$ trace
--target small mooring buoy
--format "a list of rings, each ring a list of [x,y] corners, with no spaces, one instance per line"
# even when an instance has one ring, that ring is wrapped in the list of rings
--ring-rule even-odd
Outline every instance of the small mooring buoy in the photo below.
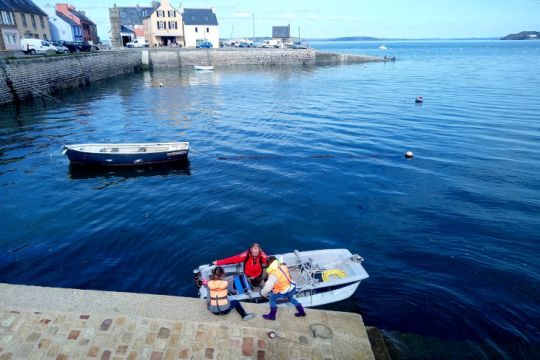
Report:
[[[422,96],[418,96],[417,98],[416,96],[415,103],[423,103],[423,101],[424,101]]]
[[[414,155],[412,151],[407,151],[408,152],[405,152],[404,156],[406,157],[404,158],[411,159],[412,159]]]
[[[163,83],[160,82],[159,85],[159,87],[163,87]]]

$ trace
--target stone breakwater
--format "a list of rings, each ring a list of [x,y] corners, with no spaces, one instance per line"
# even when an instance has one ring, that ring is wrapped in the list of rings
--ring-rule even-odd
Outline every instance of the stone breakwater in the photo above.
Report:
[[[85,86],[95,81],[102,80],[139,71],[143,69],[182,67],[191,67],[195,65],[213,65],[217,67],[235,65],[288,66],[304,66],[337,65],[367,62],[384,62],[384,59],[371,56],[336,54],[317,51],[313,49],[262,49],[258,48],[238,49],[183,49],[158,48],[154,49],[137,49],[113,51],[104,51],[82,55],[30,57],[0,60],[0,105],[16,102],[35,97],[42,97],[46,98],[60,90]]]
[[[384,59],[372,56],[337,54],[317,51],[313,49],[274,49],[248,48],[242,49],[230,48],[223,49],[156,49],[142,50],[143,65],[150,68],[177,67],[200,65],[211,65],[216,66],[241,65],[279,66],[292,65],[300,65],[305,66],[328,65],[347,64],[367,62],[384,61]]]
[[[361,316],[356,314],[307,309],[307,316],[303,318],[294,318],[294,308],[279,309],[277,320],[271,322],[261,318],[261,314],[269,310],[267,305],[246,304],[246,310],[257,313],[257,319],[243,322],[235,312],[222,316],[216,316],[208,312],[203,300],[193,298],[37,287],[0,284],[0,360],[25,359],[78,359],[82,358],[105,359],[340,359],[375,359]],[[333,331],[331,338],[315,337],[310,329],[312,324],[323,324]],[[268,331],[275,331],[278,337],[268,338]]]

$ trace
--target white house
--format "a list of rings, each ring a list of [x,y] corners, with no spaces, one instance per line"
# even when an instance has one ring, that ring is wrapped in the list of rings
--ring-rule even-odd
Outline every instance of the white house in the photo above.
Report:
[[[55,6],[47,4],[43,8],[48,16],[49,24],[51,35],[51,39],[57,41],[61,40],[66,41],[82,41],[83,39],[82,28],[72,19],[60,12],[57,12]]]
[[[219,48],[219,27],[214,7],[207,9],[194,9],[185,8],[179,9],[182,13],[185,47],[196,47],[198,43],[208,41],[212,44],[214,48]]]

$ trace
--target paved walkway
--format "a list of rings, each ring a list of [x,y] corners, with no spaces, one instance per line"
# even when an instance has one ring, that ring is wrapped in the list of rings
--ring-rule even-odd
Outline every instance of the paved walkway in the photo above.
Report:
[[[21,359],[55,359],[60,360],[85,358],[118,360],[123,359],[149,359],[153,360],[186,359],[374,359],[362,318],[356,314],[307,309],[308,316],[299,320],[293,316],[294,309],[280,309],[277,320],[273,323],[259,317],[268,310],[268,306],[248,304],[247,309],[258,314],[258,318],[243,322],[235,312],[225,316],[215,316],[207,311],[203,301],[197,299],[165,296],[22,286],[0,284],[0,360]],[[331,328],[334,335],[329,339],[315,338],[309,328],[313,323],[321,323]],[[267,335],[269,331],[275,331],[279,336],[271,340]]]

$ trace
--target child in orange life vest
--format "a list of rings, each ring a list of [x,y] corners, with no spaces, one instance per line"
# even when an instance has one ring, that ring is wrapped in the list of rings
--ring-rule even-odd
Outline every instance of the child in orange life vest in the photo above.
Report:
[[[260,294],[265,297],[269,297],[270,313],[262,317],[267,320],[275,320],[277,311],[277,299],[286,299],[296,307],[297,311],[295,314],[296,317],[300,317],[307,316],[302,306],[295,297],[297,291],[295,283],[293,282],[285,265],[280,263],[274,256],[269,256],[268,261],[269,265],[267,271],[269,275],[265,285]]]
[[[239,302],[235,300],[229,300],[227,296],[228,281],[223,280],[224,270],[222,267],[215,267],[212,272],[212,279],[208,281],[207,286],[209,291],[209,295],[207,299],[208,304],[207,306],[210,311],[216,315],[221,315],[228,314],[233,307],[239,313],[243,320],[248,320],[254,318],[255,314],[251,313],[247,313]]]

